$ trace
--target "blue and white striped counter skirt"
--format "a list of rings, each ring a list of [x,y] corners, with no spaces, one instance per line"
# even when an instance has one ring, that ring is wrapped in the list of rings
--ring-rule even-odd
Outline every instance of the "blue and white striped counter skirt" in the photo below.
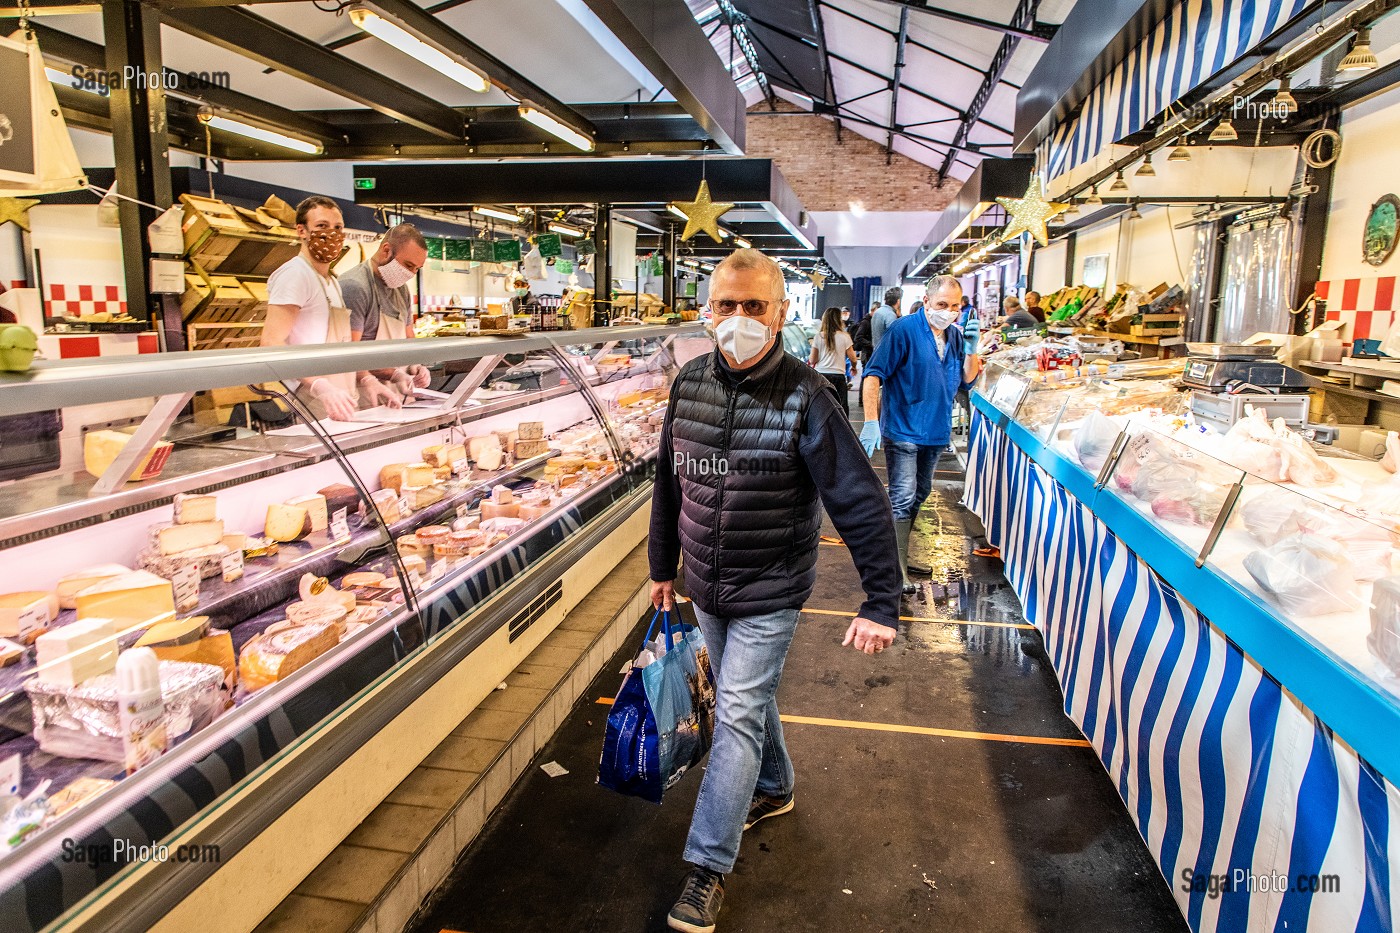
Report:
[[[985,523],[989,542],[1001,548],[1007,576],[1043,638],[1064,695],[1064,710],[1092,743],[1194,931],[1389,931],[1400,928],[1391,894],[1400,890],[1400,793],[1166,583],[1081,503],[1041,468],[980,410],[974,410],[964,503]]]

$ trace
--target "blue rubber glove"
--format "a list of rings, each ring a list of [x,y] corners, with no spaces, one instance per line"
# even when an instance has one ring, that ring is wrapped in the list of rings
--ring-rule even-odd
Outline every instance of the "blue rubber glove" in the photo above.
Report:
[[[970,356],[976,353],[980,334],[980,322],[977,316],[970,314],[967,321],[963,327],[963,334],[965,354]]]
[[[874,452],[882,446],[880,426],[878,421],[865,421],[860,436],[860,441],[868,457],[873,457]]]

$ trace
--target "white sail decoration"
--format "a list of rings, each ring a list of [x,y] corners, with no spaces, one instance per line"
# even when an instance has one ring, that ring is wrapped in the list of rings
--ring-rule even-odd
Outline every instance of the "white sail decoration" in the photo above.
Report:
[[[66,191],[86,187],[87,181],[76,153],[53,88],[48,79],[37,41],[20,31],[7,38],[0,36],[0,88],[28,88],[29,93],[5,94],[0,100],[0,198]]]

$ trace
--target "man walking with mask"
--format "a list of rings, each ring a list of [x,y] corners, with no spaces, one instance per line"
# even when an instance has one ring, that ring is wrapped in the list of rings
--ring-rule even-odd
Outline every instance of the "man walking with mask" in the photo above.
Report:
[[[969,315],[966,325],[957,326],[962,289],[956,277],[944,275],[930,279],[925,289],[923,313],[903,318],[893,325],[866,368],[862,385],[865,420],[860,439],[868,457],[884,445],[889,487],[905,593],[914,591],[906,571],[926,573],[932,568],[925,564],[908,562],[908,542],[914,518],[931,491],[937,462],[951,440],[953,404],[958,391],[968,389],[981,366],[976,352],[980,326],[976,314]]]
[[[829,382],[783,349],[780,336],[788,307],[781,268],[760,252],[741,248],[722,261],[711,276],[709,300],[717,349],[684,365],[674,381],[660,445],[649,541],[653,604],[671,608],[678,562],[682,561],[716,680],[717,718],[713,742],[683,857],[693,866],[667,922],[671,929],[692,933],[714,931],[723,895],[723,877],[734,867],[743,830],[794,809],[794,776],[774,699],[801,607],[813,590],[823,504],[859,571],[866,598],[842,643],[873,655],[892,644],[897,626],[899,581],[894,565],[895,538],[886,495],[854,435]]]
[[[408,284],[427,261],[427,243],[421,232],[413,224],[401,223],[387,232],[375,254],[340,278],[340,284],[350,315],[351,338],[357,341],[406,339],[413,337],[411,303]],[[415,388],[427,388],[431,375],[426,367],[415,364],[397,369],[374,371],[373,376],[391,385],[405,398],[411,397]]]

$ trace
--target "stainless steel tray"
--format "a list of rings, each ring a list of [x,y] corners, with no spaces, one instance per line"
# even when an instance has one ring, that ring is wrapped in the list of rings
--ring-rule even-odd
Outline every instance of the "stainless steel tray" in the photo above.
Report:
[[[1188,355],[1192,357],[1216,359],[1254,359],[1274,357],[1278,348],[1267,345],[1242,345],[1203,343],[1187,343]]]

